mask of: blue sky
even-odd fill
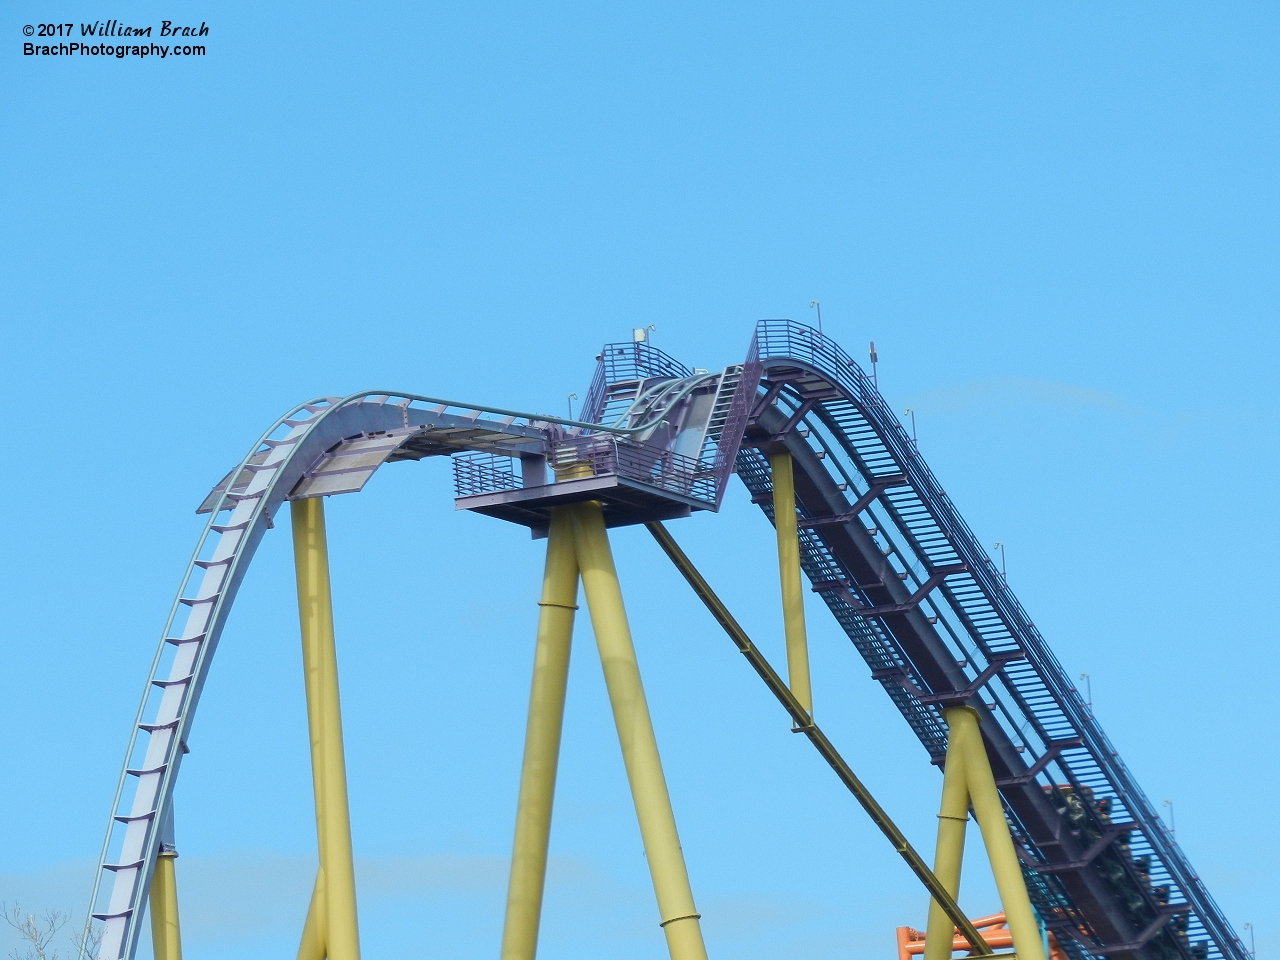
[[[655,343],[693,366],[738,362],[758,317],[810,318],[817,297],[827,330],[857,357],[876,340],[881,386],[894,409],[915,409],[921,451],[982,541],[1007,544],[1009,581],[1069,671],[1091,673],[1095,712],[1154,802],[1173,800],[1179,840],[1236,928],[1253,921],[1264,954],[1280,945],[1270,891],[1280,840],[1270,809],[1280,783],[1273,744],[1277,507],[1277,15],[1273,5],[706,5],[220,5],[188,14],[210,26],[205,58],[134,61],[22,57],[23,24],[113,18],[155,26],[175,13],[156,5],[10,4],[3,11],[1,349],[10,423],[0,487],[8,507],[0,572],[0,721],[9,754],[0,806],[0,899],[81,912],[135,702],[176,583],[200,526],[193,507],[279,413],[307,397],[381,387],[553,412],[587,385],[599,345],[653,322]],[[329,521],[363,939],[366,956],[494,957],[499,937],[543,546],[512,525],[455,512],[445,463],[388,467],[358,496],[330,500]],[[897,924],[923,924],[925,902],[914,882],[639,529],[613,537],[650,703],[712,957],[889,958]],[[296,947],[315,857],[300,662],[287,533],[266,538],[220,648],[177,791],[179,879],[188,958],[287,956]],[[658,958],[662,941],[589,627],[576,634],[541,957]],[[810,603],[817,716],[915,842],[930,848],[940,779],[828,615]],[[767,653],[781,655],[771,531],[738,485],[721,512],[670,526]],[[997,906],[975,849],[961,900],[975,914]]]

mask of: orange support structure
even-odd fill
[[[971,922],[979,930],[987,944],[993,948],[1012,948],[1013,942],[1005,916],[1002,912],[988,916],[975,919]],[[898,960],[910,960],[923,954],[925,946],[925,933],[907,926],[896,928]],[[1068,960],[1053,934],[1048,933],[1049,960]],[[956,930],[951,952],[963,952],[965,956],[972,956],[969,943]]]

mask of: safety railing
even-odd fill
[[[691,370],[659,349],[646,342],[624,343],[604,344],[599,356],[595,373],[579,413],[583,420],[602,423],[611,422],[628,407],[631,398],[610,400],[610,385],[656,378],[682,379],[693,375]]]
[[[551,463],[560,478],[616,476],[625,477],[668,492],[715,504],[716,484],[714,475],[700,468],[699,460],[653,445],[609,436],[589,436],[557,441],[552,447]]]
[[[719,504],[733,470],[751,409],[755,401],[762,371],[759,348],[758,337],[753,335],[745,361],[738,373],[738,381],[724,422],[720,429],[711,466],[715,486],[714,490],[715,502]]]
[[[465,497],[519,488],[522,483],[515,473],[513,457],[478,451],[462,452],[451,457],[456,497]]]

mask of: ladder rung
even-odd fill
[[[156,811],[152,811],[145,814],[139,815],[129,815],[127,816],[117,815],[113,817],[115,821],[128,824],[141,821],[148,820],[154,817]]]
[[[247,494],[230,491],[225,491],[223,494],[224,499],[231,500],[237,502],[260,499],[263,495],[262,490],[254,494]]]
[[[114,872],[127,869],[135,869],[141,867],[145,862],[143,859],[135,862],[126,864],[102,864],[103,869]],[[121,916],[133,911],[125,911],[125,913],[116,915]],[[101,919],[109,919],[106,917],[98,917]]]
[[[220,560],[197,560],[193,561],[194,565],[206,570],[214,566],[230,564],[234,558],[228,557]]]
[[[131,915],[134,911],[131,909],[127,909],[119,913],[109,914],[100,914],[96,913],[92,915],[94,919],[105,921],[127,917]],[[104,869],[121,869],[123,868],[104,865]]]
[[[165,642],[176,646],[188,643],[193,643],[202,642],[208,634],[203,632],[195,636],[184,638],[178,638],[166,637]]]

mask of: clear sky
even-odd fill
[[[307,397],[383,387],[556,413],[587,385],[599,345],[653,322],[655,343],[693,366],[739,362],[758,317],[810,318],[819,298],[827,331],[858,357],[876,340],[881,386],[894,409],[915,409],[921,451],[982,541],[1006,543],[1009,581],[1070,673],[1090,673],[1096,713],[1155,804],[1172,800],[1178,839],[1237,929],[1253,921],[1264,957],[1280,946],[1272,889],[1280,849],[1275,748],[1277,525],[1277,12],[1274,4],[559,5],[528,8],[491,4],[82,4],[4,4],[0,108],[0,363],[7,392],[0,583],[0,732],[8,753],[0,799],[0,900],[81,913],[134,707],[169,603],[201,523],[193,508],[275,417]],[[360,494],[328,503],[363,942],[368,958],[497,956],[543,547],[520,528],[454,510],[445,462],[390,466]],[[924,924],[926,898],[640,529],[613,537],[642,668],[707,942],[715,960],[891,958],[894,926]],[[188,960],[293,956],[315,862],[302,684],[287,528],[266,537],[223,639],[177,790],[178,873]],[[552,960],[659,958],[661,935],[589,627],[575,643],[541,955]],[[940,777],[826,611],[809,598],[818,718],[919,847],[931,849]],[[767,653],[781,655],[771,528],[735,480],[723,511],[670,525]],[[208,23],[203,58],[23,57],[23,25],[52,21],[151,24]],[[961,902],[976,915],[998,907],[975,850]]]

